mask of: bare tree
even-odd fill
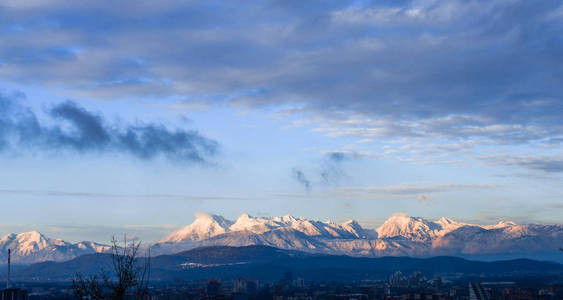
[[[121,300],[129,298],[141,299],[148,294],[148,285],[150,278],[150,248],[143,262],[139,261],[139,249],[141,242],[132,242],[128,245],[126,237],[124,239],[124,246],[120,247],[118,242],[113,236],[111,250],[112,266],[113,272],[108,272],[102,268],[97,274],[86,277],[83,277],[81,273],[77,273],[73,283],[73,290],[75,295],[81,299],[108,300]]]

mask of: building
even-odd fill
[[[488,297],[486,292],[482,285],[478,283],[472,282],[473,283],[469,283],[469,292],[470,300],[488,300]]]
[[[218,281],[214,280],[212,280],[207,284],[206,293],[207,291],[207,296],[212,297],[214,297],[220,295],[221,291],[221,285]]]
[[[421,272],[417,271],[418,272],[415,272],[408,277],[408,286],[411,287],[422,287],[426,281],[426,277],[425,279]]]
[[[247,292],[247,280],[243,278],[240,278],[233,280],[233,293],[238,294],[246,294]]]
[[[28,295],[26,290],[24,290],[16,288],[7,288],[2,291],[0,300],[26,300],[28,299]]]
[[[233,280],[233,290],[232,290],[234,294],[255,294],[258,288],[258,284],[257,281],[253,280],[249,280],[244,278],[240,278]]]
[[[406,279],[402,273],[403,272],[398,271],[396,272],[390,276],[389,281],[390,286],[393,287],[401,287],[405,286],[407,282]]]

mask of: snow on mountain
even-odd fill
[[[349,223],[341,225],[331,222],[313,221],[301,218],[296,218],[290,215],[272,218],[254,217],[247,214],[243,214],[234,222],[227,220],[221,216],[202,213],[196,213],[196,219],[193,223],[174,232],[159,241],[160,243],[181,242],[189,240],[194,241],[199,241],[211,238],[220,235],[235,232],[246,232],[259,235],[277,229],[291,229],[312,237],[343,238],[355,238],[360,237],[363,230],[357,222]]]
[[[349,220],[347,221],[341,225],[343,229],[350,233],[356,238],[364,238],[362,239],[377,237],[377,232],[372,230],[366,230],[363,228],[361,226],[357,221],[353,220]]]
[[[401,236],[414,241],[428,241],[444,235],[466,224],[456,222],[448,218],[444,217],[435,222],[429,221],[419,217],[412,217],[402,213],[396,213],[387,220],[380,227],[376,229],[379,238],[389,238]]]
[[[22,256],[28,255],[32,253],[46,248],[51,242],[43,235],[36,231],[26,232],[27,233],[15,234],[14,233],[4,236],[0,241],[0,247],[8,249],[12,249],[12,253],[15,255]],[[57,242],[60,244],[62,241]]]
[[[338,235],[338,234],[331,224],[306,220],[307,219],[298,218],[288,215],[281,217],[267,218],[253,217],[247,214],[242,214],[237,220],[229,229],[231,232],[242,231],[248,231],[257,234],[259,234],[276,229],[283,228],[290,228],[300,232],[302,232],[309,236],[319,236],[324,234],[329,235]]]
[[[457,222],[451,219],[446,217],[441,217],[438,221],[434,222],[442,229],[435,233],[439,236],[442,236],[447,233],[457,229],[468,224]]]
[[[376,229],[363,228],[358,222],[352,220],[339,224],[329,221],[315,221],[288,215],[280,217],[254,217],[244,213],[234,222],[217,215],[202,213],[197,213],[195,222],[172,233],[150,246],[152,255],[176,253],[201,246],[223,245],[230,246],[265,245],[279,248],[317,253],[375,257],[382,256],[416,256],[421,257],[441,255],[449,255],[473,257],[493,254],[498,259],[504,256],[544,258],[547,254],[551,259],[561,256],[558,249],[563,243],[563,225],[542,225],[538,224],[522,225],[507,221],[502,221],[493,225],[481,225],[461,223],[445,217],[433,221],[418,217],[412,217],[405,214],[394,214]],[[6,235],[0,239],[0,261],[6,261],[8,249],[12,249],[14,263],[23,264],[51,260],[60,261],[71,259],[81,255],[109,251],[111,247],[91,242],[70,243],[59,239],[51,239],[35,231],[24,233]]]
[[[357,222],[353,221],[341,225],[331,222],[313,221],[288,215],[280,217],[267,218],[261,217],[254,217],[244,213],[234,222],[227,220],[220,216],[203,213],[196,213],[196,219],[193,223],[174,232],[152,245],[151,252],[156,254],[171,253],[205,245],[220,245],[241,246],[258,244],[263,245],[268,245],[285,249],[305,249],[316,251],[324,247],[315,239],[354,239],[365,235],[364,230]]]
[[[402,213],[398,213],[393,215],[383,223],[380,227],[376,229],[379,238],[387,238],[400,236],[417,241],[422,241],[431,239],[434,237],[434,233],[437,229],[436,225],[421,218],[414,218]]]
[[[355,256],[376,256],[395,255],[418,256],[495,254],[518,253],[525,255],[533,253],[556,252],[558,245],[563,244],[563,225],[519,225],[512,222],[500,222],[494,225],[477,225],[458,222],[445,217],[432,221],[399,213],[392,216],[376,229],[366,229],[353,220],[340,224],[297,218],[289,215],[271,218],[253,217],[244,213],[234,223],[216,215],[199,214],[193,223],[157,242],[152,247],[157,254],[178,252],[200,246],[219,245],[235,246],[256,245],[266,245],[280,248],[331,254],[343,254]]]
[[[178,230],[163,238],[160,242],[178,242],[186,240],[194,240],[194,241],[206,239],[219,234],[227,232],[232,224],[232,222],[218,215],[214,215],[200,212],[196,214],[196,219],[193,223]]]
[[[81,242],[73,244],[59,239],[51,239],[36,231],[17,234],[10,234],[6,235],[0,239],[0,262],[7,262],[8,249],[11,249],[13,262],[24,264],[50,260],[57,261],[62,261],[71,259],[84,254],[103,252],[109,251],[111,247],[91,242]]]
[[[256,218],[249,215],[245,213],[241,215],[229,229],[229,231],[248,231],[254,233],[263,233],[270,230],[281,227],[283,223],[284,224],[291,223],[294,219],[290,216],[283,217],[279,217],[275,219],[261,218]]]

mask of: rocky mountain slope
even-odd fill
[[[376,257],[381,256],[416,256],[423,257],[439,255],[454,255],[481,258],[526,257],[556,259],[560,256],[558,249],[563,243],[563,225],[520,225],[513,222],[500,222],[494,225],[482,225],[461,223],[445,217],[435,221],[403,214],[396,214],[392,216],[376,229],[366,229],[353,220],[340,224],[329,222],[314,221],[290,216],[267,218],[253,217],[243,213],[234,223],[220,216],[200,213],[192,224],[178,230],[152,245],[154,253],[172,253],[200,246],[223,245],[231,246],[264,245],[285,249],[297,250],[316,253],[339,254]]]
[[[12,233],[5,236],[0,239],[0,261],[7,262],[8,249],[12,250],[12,262],[16,264],[25,264],[43,261],[62,261],[71,259],[81,255],[95,253],[105,252],[111,249],[109,246],[87,241],[76,243],[71,243],[58,239],[51,239],[36,231],[26,232],[27,233],[16,234]]]
[[[316,253],[371,257],[392,256],[406,256],[425,257],[441,255],[449,255],[481,259],[532,258],[546,260],[563,261],[559,247],[563,246],[563,225],[544,225],[536,224],[522,225],[511,222],[502,222],[492,225],[483,225],[460,223],[446,217],[433,221],[401,214],[394,214],[376,229],[363,228],[357,221],[350,220],[342,224],[304,219],[287,215],[282,217],[262,218],[243,214],[234,222],[221,216],[203,213],[198,213],[194,222],[168,235],[155,243],[144,245],[151,248],[151,254],[156,255],[176,253],[203,246],[236,246],[263,245],[289,250],[297,250],[310,253]],[[6,261],[8,249],[12,249],[14,263],[26,264],[43,261],[64,261],[86,254],[108,252],[110,246],[89,242],[71,243],[58,239],[50,239],[37,232],[29,232],[20,234],[9,234],[0,239],[0,260]]]

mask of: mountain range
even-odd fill
[[[111,247],[106,245],[100,244],[93,242],[86,241],[75,243],[71,243],[58,239],[51,239],[36,231],[17,234],[10,234],[6,235],[0,239],[0,258],[3,262],[7,261],[8,249],[12,250],[12,261],[15,263],[30,263],[44,261],[65,261],[85,254],[98,253],[109,251]]]
[[[245,213],[233,222],[221,216],[204,213],[198,213],[194,222],[149,245],[154,256],[175,253],[204,246],[236,246],[263,245],[289,250],[298,250],[303,252],[364,257],[399,256],[426,257],[444,255],[481,259],[532,258],[546,260],[563,261],[559,247],[563,246],[563,225],[517,224],[513,222],[500,222],[494,225],[481,225],[458,222],[444,217],[434,221],[402,214],[394,214],[376,229],[363,228],[358,222],[351,220],[341,224],[297,218],[289,215],[269,218],[251,216]],[[14,263],[26,264],[50,260],[57,261],[64,261],[86,254],[107,252],[111,247],[93,242],[70,243],[61,240],[50,239],[37,232],[10,234],[0,239],[0,259],[5,260],[8,248],[12,249]]]
[[[494,280],[524,280],[528,282],[532,279],[548,282],[557,281],[563,279],[563,264],[523,259],[487,262],[445,256],[428,258],[390,257],[375,258],[342,256],[308,253],[299,251],[279,249],[267,246],[252,245],[239,247],[221,246],[201,247],[173,254],[155,256],[150,259],[152,281],[175,281],[179,280],[252,278],[261,280],[274,281],[284,277],[284,273],[291,271],[295,276],[309,280],[351,281],[356,280],[385,280],[397,270],[409,275],[418,270],[429,279],[438,274],[452,278],[466,279],[476,277]],[[78,272],[85,276],[93,275],[102,270],[112,270],[112,259],[110,254],[97,253],[81,256],[66,262],[42,262],[14,270],[12,278],[16,280],[29,281],[67,281],[73,279]]]
[[[290,216],[268,218],[254,217],[244,214],[235,221],[228,220],[220,216],[200,213],[193,223],[172,233],[153,244],[151,250],[155,253],[173,253],[200,246],[225,245],[229,246],[266,245],[283,249],[297,250],[314,253],[335,254],[370,257],[393,256],[404,256],[425,257],[441,255],[451,255],[483,259],[497,259],[523,257],[546,259],[560,259],[559,247],[563,245],[563,225],[542,225],[536,224],[520,225],[513,222],[502,221],[494,225],[482,225],[462,223],[443,217],[436,221],[432,221],[419,217],[413,217],[403,214],[394,214],[376,229],[363,228],[357,221],[350,220],[341,224],[309,220]]]

